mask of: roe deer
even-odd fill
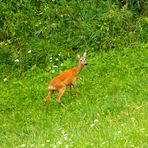
[[[67,86],[73,86],[75,89],[75,83],[78,76],[80,72],[84,66],[85,65],[87,65],[87,63],[85,59],[86,57],[86,52],[82,55],[84,56],[77,55],[77,57],[79,61],[78,65],[75,67],[70,69],[55,77],[51,80],[49,85],[48,88],[48,95],[45,100],[45,106],[44,111],[46,111],[47,106],[53,92],[53,91],[57,91],[58,92],[57,101],[59,103],[62,105],[63,105],[61,102],[61,98],[65,91]]]

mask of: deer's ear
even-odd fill
[[[86,57],[86,52],[84,52],[83,57]]]
[[[80,55],[78,53],[77,58],[80,59]]]

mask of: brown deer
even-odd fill
[[[85,64],[86,66],[87,64],[85,57],[86,59],[86,52],[84,52],[83,56],[77,55],[77,57],[79,61],[77,66],[68,70],[53,78],[50,82],[48,88],[48,95],[45,100],[45,106],[44,111],[46,111],[47,106],[53,92],[56,91],[58,92],[57,101],[59,103],[63,106],[63,104],[61,102],[61,98],[65,91],[68,85],[69,87],[73,86],[75,89],[75,83],[77,79],[79,74],[83,68]]]

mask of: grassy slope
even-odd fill
[[[0,98],[0,115],[1,119],[0,124],[0,132],[1,138],[0,147],[20,147],[21,144],[25,144],[28,148],[32,143],[37,147],[41,147],[41,144],[45,144],[45,147],[56,145],[59,147],[64,147],[67,145],[77,147],[123,147],[147,147],[148,145],[147,138],[148,140],[147,118],[146,114],[148,113],[147,107],[148,107],[146,87],[147,78],[146,77],[146,54],[148,45],[142,45],[141,47],[133,49],[126,49],[122,51],[110,51],[107,53],[102,53],[95,55],[88,56],[88,66],[84,68],[77,82],[78,92],[78,96],[70,96],[69,90],[65,93],[62,99],[66,107],[64,108],[60,107],[56,102],[53,96],[46,114],[43,111],[43,99],[46,95],[48,82],[51,77],[49,73],[42,71],[36,73],[32,71],[27,72],[25,76],[19,80],[15,78],[6,82],[0,81],[0,91],[1,89]],[[63,145],[58,145],[59,140]],[[50,139],[50,143],[46,141]]]

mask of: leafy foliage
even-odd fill
[[[94,1],[90,0],[86,1],[80,0],[76,1],[72,0],[54,0],[50,1],[44,0],[20,0],[16,1],[12,0],[5,0],[0,2],[0,12],[1,15],[0,20],[1,25],[0,32],[1,48],[2,48],[1,56],[4,56],[2,52],[4,51],[9,55],[8,59],[9,59],[6,63],[6,57],[1,59],[1,63],[7,64],[8,66],[11,65],[12,69],[18,69],[19,73],[22,73],[35,65],[44,68],[50,62],[49,57],[58,57],[59,52],[61,52],[63,57],[61,60],[67,59],[65,57],[71,56],[79,51],[84,50],[91,52],[95,51],[104,50],[106,51],[110,49],[122,49],[123,45],[125,47],[129,46],[134,47],[137,43],[142,42],[147,42],[147,18],[145,15],[141,16],[146,11],[145,6],[146,2],[144,0],[140,1],[136,1],[132,0],[128,1],[115,1],[111,0],[107,1],[103,0],[99,1],[95,0]],[[135,16],[135,11],[140,9],[144,10],[140,14]],[[17,59],[21,60],[19,68],[14,62]],[[28,54],[26,53],[31,50],[33,54]],[[123,5],[120,8],[120,2]],[[133,8],[136,10],[133,12]],[[52,64],[56,64],[56,61]]]
[[[140,13],[144,12],[147,6],[145,5],[147,4],[146,0],[117,0],[119,5],[123,7],[127,7],[132,10],[136,12],[136,13]]]

